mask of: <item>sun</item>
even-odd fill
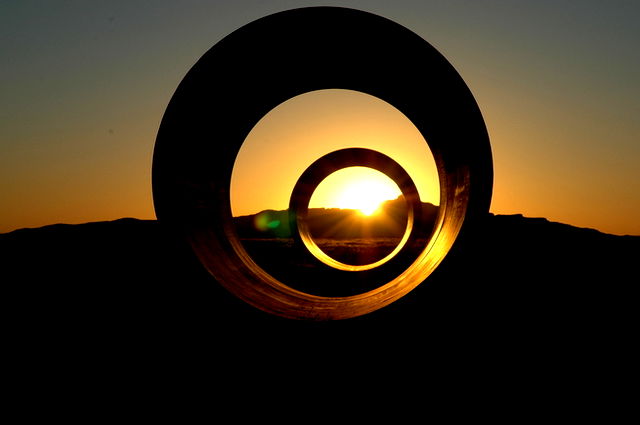
[[[395,199],[402,193],[394,181],[379,171],[366,167],[349,167],[331,174],[318,186],[311,199],[310,207],[351,209],[358,210],[362,215],[369,216],[375,214],[383,202]]]
[[[361,180],[346,184],[342,189],[336,200],[336,207],[344,209],[356,209],[364,215],[369,216],[375,213],[380,207],[383,202],[397,197],[393,188],[386,184],[373,180]]]

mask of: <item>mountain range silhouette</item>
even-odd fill
[[[634,362],[637,308],[638,259],[640,255],[640,236],[616,236],[536,218],[488,214],[478,232],[455,246],[433,275],[406,296],[387,307],[367,315],[343,321],[313,322],[289,320],[263,313],[231,295],[201,266],[188,247],[158,221],[129,219],[73,225],[60,224],[0,234],[3,298],[7,305],[8,345],[25,362],[44,374],[39,362],[77,372],[100,363],[105,372],[142,367],[149,372],[161,362],[189,363],[190,355],[215,356],[258,355],[268,350],[291,356],[304,345],[316,347],[308,356],[315,359],[333,352],[387,355],[424,349],[449,361],[467,356],[498,368],[529,362],[537,372],[571,361],[573,373],[595,361],[624,369]]]
[[[366,237],[379,238],[401,238],[405,232],[407,217],[407,208],[403,197],[399,195],[397,199],[383,202],[374,215],[365,216],[357,210],[351,209],[327,208],[310,208],[307,220],[311,235],[315,238],[350,239]],[[291,236],[291,232],[289,228],[289,210],[275,210],[269,209],[250,215],[235,217],[234,220],[239,237],[249,239],[256,238],[260,239],[269,238],[287,238]],[[423,228],[419,231],[428,237],[436,217],[438,208],[431,203],[422,203],[422,210],[416,213],[421,215],[421,220],[415,219],[415,225],[421,224]]]

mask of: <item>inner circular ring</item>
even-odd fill
[[[298,244],[303,244],[311,255],[322,263],[335,269],[354,272],[370,270],[386,263],[397,255],[406,245],[408,241],[416,238],[414,220],[420,216],[421,203],[418,191],[415,184],[409,175],[400,164],[388,156],[374,150],[363,148],[346,148],[329,153],[312,163],[301,175],[295,185],[291,195],[289,208],[290,216],[290,226],[294,240]],[[381,259],[372,263],[361,265],[353,265],[340,262],[325,253],[316,243],[311,235],[307,220],[310,200],[317,186],[328,176],[338,170],[354,166],[363,166],[382,172],[396,183],[404,196],[408,211],[406,228],[400,243],[387,255]]]

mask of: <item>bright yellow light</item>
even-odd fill
[[[372,181],[358,181],[349,184],[342,190],[336,201],[339,208],[348,209],[354,209],[358,210],[363,214],[368,216],[373,214],[380,206],[384,201],[395,198],[389,194],[394,191],[388,186],[382,185],[378,182]]]
[[[365,167],[349,167],[331,174],[318,186],[310,201],[310,207],[352,209],[357,210],[367,216],[374,214],[384,201],[395,199],[402,194],[395,182],[381,172]]]

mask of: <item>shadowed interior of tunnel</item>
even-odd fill
[[[338,320],[364,315],[391,304],[417,287],[435,270],[457,240],[473,227],[474,218],[486,213],[490,205],[493,173],[490,146],[482,115],[469,88],[445,57],[418,35],[386,18],[352,9],[325,7],[296,9],[271,15],[246,25],[216,44],[194,65],[177,88],[161,122],[154,151],[153,170],[154,205],[159,219],[171,225],[189,244],[201,263],[222,286],[254,307],[286,318],[310,320]],[[277,243],[287,245],[284,222],[295,214],[298,225],[288,229],[304,236],[304,202],[292,208],[286,204],[299,177],[312,162],[340,149],[369,149],[400,163],[416,184],[415,196],[402,193],[411,205],[408,222],[430,211],[435,219],[430,236],[423,242],[415,261],[400,253],[379,267],[354,273],[324,265],[327,285],[344,280],[337,275],[348,275],[357,295],[319,297],[281,281],[272,261],[267,261],[269,271],[257,264],[254,246],[265,240],[251,237],[257,231],[278,234]],[[296,102],[312,94],[344,91],[378,101],[406,121],[408,126],[386,126],[390,120],[376,116],[370,108],[353,107],[349,102],[330,102],[322,112],[317,98],[311,103],[317,119],[333,114],[339,122],[337,126],[321,125],[310,132]],[[284,133],[276,134],[266,118],[274,108],[288,112]],[[362,114],[362,125],[352,127],[351,133],[331,130],[348,128],[339,118]],[[420,173],[431,164],[436,179],[422,191]],[[374,278],[384,270],[390,271],[393,265],[409,265],[389,280]],[[256,79],[246,79],[246,69],[255,68],[255,63],[270,63]],[[417,135],[413,148],[402,143],[402,133]],[[412,232],[404,251],[409,252],[421,235]],[[284,252],[270,248],[262,250],[267,257],[277,258]],[[284,257],[304,268],[306,258]],[[298,285],[309,285],[309,279],[294,279]],[[251,203],[238,204],[238,194]],[[332,23],[331,32],[325,31],[328,20]],[[392,133],[380,131],[381,127],[394,129]],[[258,144],[248,143],[253,134]],[[249,235],[242,233],[242,228],[251,229]],[[369,166],[367,161],[352,165]]]

